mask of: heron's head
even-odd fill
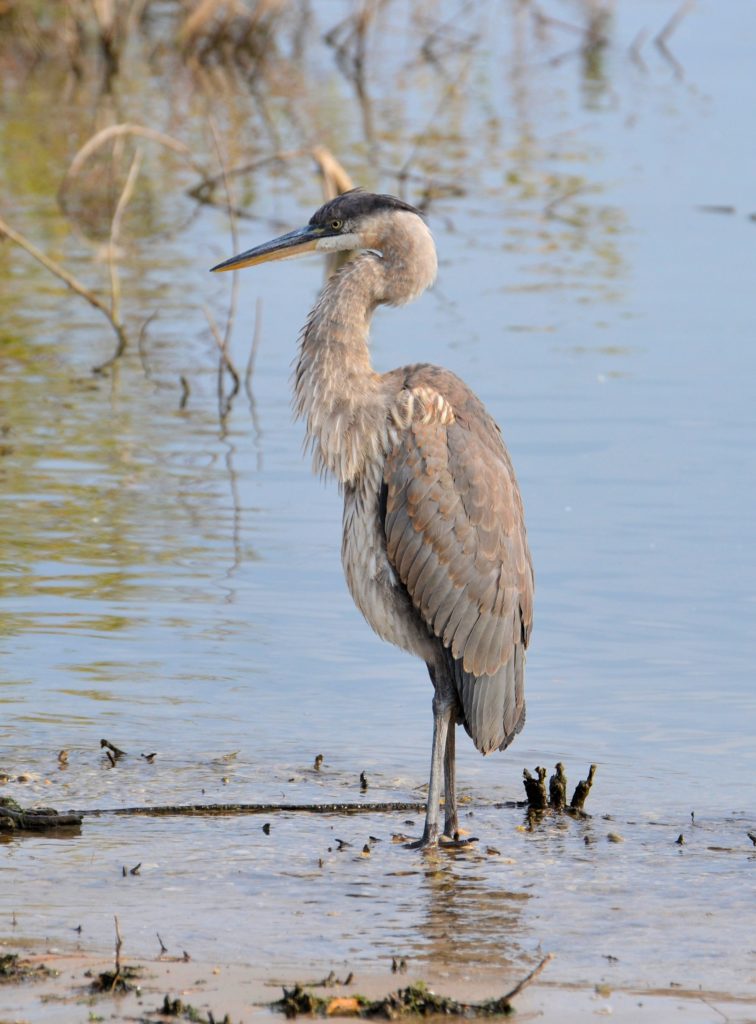
[[[213,267],[213,271],[234,270],[270,261],[292,258],[311,252],[331,253],[350,251],[369,251],[378,256],[390,257],[397,272],[411,271],[414,278],[424,268],[422,284],[418,279],[415,294],[431,284],[436,274],[435,246],[419,210],[398,198],[355,189],[337,196],[319,208],[306,225],[246,251]]]

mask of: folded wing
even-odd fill
[[[385,465],[386,504],[385,529],[389,558],[423,620],[449,653],[449,662],[465,716],[465,725],[482,752],[506,746],[524,721],[524,650],[528,642],[532,619],[533,578],[520,495],[512,466],[497,426],[474,395],[452,374],[429,367],[419,368],[409,375],[397,411],[398,428]]]

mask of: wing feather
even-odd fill
[[[448,651],[467,726],[480,749],[493,749],[507,744],[524,719],[523,665],[532,619],[533,577],[520,496],[512,466],[496,425],[464,384],[451,374],[431,367],[416,367],[407,374],[404,388],[412,390],[412,402],[404,392],[397,408],[412,410],[412,418],[395,431],[385,464],[384,481],[387,490],[385,527],[388,557],[423,620]]]
[[[427,623],[431,617],[432,610],[437,608],[443,596],[440,591],[449,592],[448,575],[446,566],[442,563],[437,565],[433,574],[429,576],[422,591],[418,592],[417,598],[419,607]]]
[[[433,550],[423,545],[408,570],[406,585],[411,594],[417,590],[417,583],[424,568],[427,562],[433,558]]]

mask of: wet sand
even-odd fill
[[[266,1006],[281,994],[272,982],[290,986],[328,976],[355,977],[343,991],[375,997],[420,980],[445,997],[472,1002],[506,996],[549,952],[555,956],[535,982],[514,1000],[519,1014],[561,1021],[611,1013],[613,1019],[722,1021],[721,1008],[730,1021],[756,1021],[752,902],[747,884],[756,858],[747,813],[710,817],[669,811],[662,816],[631,806],[611,815],[623,802],[612,766],[602,766],[584,819],[550,813],[530,823],[523,808],[472,800],[463,804],[466,823],[481,839],[468,850],[421,855],[405,849],[397,834],[417,835],[418,815],[366,813],[357,815],[299,814],[158,817],[104,814],[86,817],[80,834],[66,837],[15,835],[4,840],[4,884],[0,894],[1,951],[29,953],[62,973],[60,978],[0,988],[0,1021],[71,1020],[71,1003],[88,999],[86,972],[112,969],[115,915],[124,940],[122,962],[143,966],[141,1020],[159,1008],[167,995],[243,1022],[271,1012]],[[281,775],[294,803],[343,796],[356,773],[324,769],[300,780],[281,765]],[[167,767],[141,797],[154,804],[178,788],[184,773]],[[109,999],[95,1011],[108,1019],[133,1019],[137,996]],[[377,771],[371,775],[371,799],[411,800],[412,789],[389,786]],[[186,768],[187,777],[201,777],[207,798],[228,792],[230,785],[211,786],[211,769]],[[45,780],[6,787],[28,806]],[[135,783],[150,766],[132,758],[117,770]],[[67,779],[86,790],[87,771],[70,768]],[[391,975],[392,958],[406,960],[407,973]],[[234,763],[241,776],[253,768],[240,757]]]
[[[0,955],[15,951],[26,965],[44,965],[53,973],[47,978],[0,985],[0,1021],[66,1024],[78,1019],[105,1019],[112,1022],[159,1021],[178,1018],[161,1014],[165,999],[180,999],[190,1019],[242,1022],[286,1019],[269,1005],[281,996],[282,986],[318,981],[317,973],[298,967],[272,969],[250,964],[122,957],[122,965],[140,969],[133,991],[123,994],[91,993],[92,978],[113,968],[113,952],[43,950],[41,943],[27,941],[0,943]],[[548,981],[549,964],[543,974],[512,1001],[518,1020],[558,1021],[567,1024],[595,1017],[610,1017],[614,1022],[679,1021],[695,1024],[726,1020],[733,1024],[751,1024],[756,1018],[756,1000],[705,989],[613,988],[597,983],[563,985]],[[483,969],[461,973],[425,971],[421,974],[410,970],[403,974],[359,972],[348,985],[316,986],[312,990],[321,997],[341,997],[359,994],[375,1000],[409,984],[423,982],[435,992],[471,1003],[497,997],[512,989],[519,979]],[[334,974],[343,979],[348,976],[348,968],[337,968]],[[332,969],[324,964],[326,975]]]

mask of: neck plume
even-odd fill
[[[395,396],[388,394],[382,377],[373,370],[368,347],[370,321],[378,304],[401,305],[414,299],[434,281],[437,267],[435,247],[428,228],[414,213],[393,213],[390,217],[378,216],[362,235],[367,251],[354,257],[325,286],[302,333],[294,383],[294,405],[296,416],[306,420],[307,442],[313,451],[313,468],[317,473],[332,472],[342,484],[353,484],[365,470],[367,462],[380,460],[386,445],[386,419],[389,404]]]

